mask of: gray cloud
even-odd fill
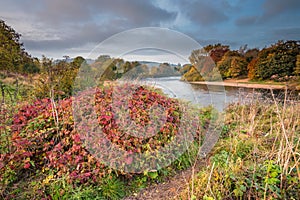
[[[101,29],[101,27],[97,25],[93,24],[87,24],[80,26],[81,25],[70,27],[69,30],[65,30],[66,34],[61,34],[59,38],[48,39],[46,38],[42,40],[32,39],[26,39],[24,40],[25,46],[26,48],[34,50],[42,49],[47,50],[55,50],[59,51],[63,49],[67,49],[69,48],[82,46],[86,44],[87,43],[94,43],[96,44],[116,33],[120,31],[119,28],[112,26],[106,28],[108,29]]]
[[[290,14],[291,14],[294,12],[299,14],[300,10],[300,1],[298,0],[266,0],[264,4],[263,5],[264,13],[262,17],[262,20],[267,20],[275,16],[275,17],[285,13]]]
[[[120,55],[126,53],[136,51],[155,49],[159,51],[173,51],[180,55],[186,55],[190,53],[194,49],[200,48],[200,45],[196,41],[189,37],[179,32],[178,32],[163,28],[150,27],[146,28],[141,28],[133,29],[117,34],[102,42],[100,46],[98,46],[93,50],[92,57],[96,57],[100,54]]]
[[[4,20],[18,32],[22,34],[22,40],[28,52],[38,56],[42,53],[49,56],[58,57],[65,55],[87,53],[100,42],[117,33],[134,28],[151,26],[172,28],[183,32],[194,38],[202,45],[218,43],[229,44],[234,49],[245,43],[252,44],[259,47],[281,39],[299,39],[300,0],[218,0],[214,1],[204,0],[156,0],[152,1],[132,0],[89,0],[85,1],[79,0],[0,0],[0,17]],[[129,40],[127,45],[140,42],[138,36]],[[186,45],[179,41],[174,44],[179,50]],[[114,47],[122,48],[119,43],[113,43]],[[164,43],[163,36],[158,36],[162,38],[159,42]]]
[[[258,16],[244,16],[240,18],[238,18],[235,22],[235,24],[238,26],[250,26],[256,23],[258,19]]]
[[[269,22],[278,22],[279,20],[284,21],[288,23],[292,20],[299,20],[300,18],[300,12],[299,14],[300,6],[300,1],[298,0],[283,0],[285,1],[279,0],[265,0],[264,4],[262,6],[263,12],[260,17],[258,21],[259,23],[264,24],[268,23]],[[285,20],[290,20],[288,21]]]
[[[200,24],[206,26],[217,24],[218,24],[227,20],[228,20],[228,16],[224,13],[224,8],[219,8],[219,7],[215,5],[215,6],[211,3],[204,1],[195,1],[197,2],[191,1],[187,1],[189,2],[184,2],[182,5],[184,8],[186,14],[190,19],[192,22]],[[229,8],[229,6],[227,3],[226,6],[227,4]]]
[[[91,0],[87,1],[75,0],[50,0],[30,0],[18,1],[17,5],[15,0],[2,2],[3,7],[0,10],[11,25],[21,29],[16,29],[23,34],[22,40],[27,50],[35,52],[39,50],[43,52],[56,51],[58,55],[61,50],[67,51],[71,49],[78,48],[91,43],[95,45],[116,33],[132,28],[144,26],[158,26],[162,23],[174,20],[177,13],[168,11],[154,5],[151,1],[129,0]]]
[[[44,0],[33,0],[37,3],[32,9],[36,10],[37,18],[52,25],[63,25],[69,23],[77,23],[89,21],[93,21],[96,23],[102,24],[113,19],[122,19],[129,24],[137,26],[141,26],[158,25],[162,21],[174,20],[176,16],[176,13],[167,11],[160,8],[151,3],[151,1],[127,0],[117,0],[113,1],[109,0],[91,0],[87,1],[75,0],[50,0],[52,1]]]

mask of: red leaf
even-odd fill
[[[24,169],[28,169],[30,167],[30,163],[26,163],[24,166]]]
[[[133,159],[132,157],[128,157],[125,159],[125,163],[129,165],[132,163]]]

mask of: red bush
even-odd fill
[[[99,181],[107,172],[108,168],[91,154],[86,148],[82,135],[76,131],[73,116],[72,98],[57,102],[55,108],[49,99],[45,99],[39,100],[30,105],[26,105],[20,109],[14,117],[11,125],[13,149],[8,153],[0,155],[0,179],[4,179],[5,171],[9,168],[15,171],[17,175],[34,169],[47,170],[51,169],[55,171],[58,176],[68,174],[69,180],[83,183],[89,181]],[[178,132],[181,115],[178,102],[143,87],[136,87],[128,98],[121,98],[126,96],[124,93],[124,87],[105,87],[107,88],[97,89],[94,96],[94,105],[89,105],[93,108],[84,109],[85,113],[79,113],[84,117],[90,116],[89,109],[95,109],[97,116],[97,121],[106,137],[114,144],[125,151],[141,153],[147,151],[154,151],[169,143]],[[124,162],[128,164],[132,163],[132,159],[129,155]],[[118,116],[124,114],[123,109],[128,109],[125,118]],[[134,129],[127,124],[128,120],[134,124]],[[77,119],[76,123],[80,123],[80,118]],[[135,134],[129,131],[135,131]]]

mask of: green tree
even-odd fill
[[[245,52],[244,56],[247,62],[250,63],[253,59],[257,58],[259,51],[259,49],[255,48],[251,49],[250,49]]]
[[[73,68],[77,68],[77,69],[81,67],[81,65],[86,63],[86,61],[83,57],[79,56],[78,56],[76,57],[75,57],[71,63],[71,65]]]
[[[96,60],[95,62],[99,62],[104,63],[106,61],[111,59],[109,55],[100,55]]]
[[[233,57],[231,61],[231,67],[230,65],[229,73],[232,78],[236,78],[247,75],[248,74],[247,67],[247,63],[245,59],[246,58],[240,57]]]
[[[21,35],[14,30],[14,29],[7,25],[6,24],[3,20],[0,20],[0,70],[2,70],[14,72],[31,73],[35,73],[39,72],[39,68],[34,64],[33,60],[29,54],[24,50],[23,45],[20,41],[20,39]]]
[[[46,58],[44,55],[41,62],[41,72],[39,78],[35,84],[35,96],[39,98],[47,97],[62,98],[68,97],[72,95],[74,81],[77,75],[79,68],[79,64],[81,64],[76,61],[81,60],[83,64],[85,61],[78,58],[74,61],[68,64],[67,60],[63,60],[56,63],[54,63],[52,59]]]
[[[278,78],[292,76],[295,70],[296,64],[297,56],[300,52],[300,45],[299,41],[279,41],[275,44],[269,47],[262,50],[258,55],[256,78],[261,80],[266,79],[270,79],[275,74]]]

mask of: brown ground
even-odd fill
[[[191,178],[197,174],[197,173],[201,168],[202,167],[206,165],[207,161],[207,160],[202,159],[196,163],[195,167],[191,167],[185,170],[177,172],[178,173],[174,176],[169,178],[163,182],[157,184],[153,184],[148,187],[143,189],[137,193],[133,195],[126,198],[124,199],[127,200],[162,200],[175,199],[179,199],[179,195],[183,190],[187,188],[189,183],[190,183]]]

